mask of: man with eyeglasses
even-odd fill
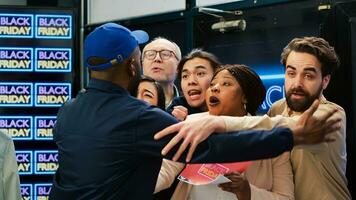
[[[165,38],[161,37],[158,37],[154,39],[144,47],[142,56],[143,74],[151,77],[161,84],[163,88],[165,96],[166,102],[166,108],[169,106],[173,99],[175,97],[179,96],[179,92],[174,84],[176,77],[178,64],[181,58],[181,52],[179,46],[175,43]]]

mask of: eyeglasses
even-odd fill
[[[173,54],[177,59],[178,61],[178,59],[174,52],[169,50],[163,50],[159,51],[153,50],[148,50],[144,52],[144,58],[147,58],[149,60],[154,60],[156,57],[157,53],[159,53],[159,55],[162,60],[166,60],[169,59]]]

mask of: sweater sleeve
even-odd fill
[[[174,181],[174,180],[182,170],[184,168],[185,164],[168,160],[167,159],[163,159],[161,168],[159,174],[156,184],[154,193],[160,192],[162,190],[166,189],[170,187]]]
[[[284,117],[280,115],[278,115],[274,117],[269,117],[268,115],[265,115],[261,116],[250,116],[238,117],[222,116],[224,121],[225,122],[227,131],[252,130],[250,129],[259,130],[269,130],[277,126],[292,127],[294,127],[296,123],[299,118],[299,116],[291,117]]]
[[[273,188],[269,189],[258,187],[250,183],[251,193],[251,200],[259,200],[263,199],[274,200],[294,200],[294,189],[293,176],[292,169],[290,161],[290,152],[286,152],[281,155],[275,158],[271,159],[272,161],[272,187]],[[263,175],[262,177],[256,177],[263,179]],[[270,181],[269,179],[265,181]]]

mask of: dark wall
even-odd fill
[[[321,25],[321,35],[329,41],[334,47],[339,56],[341,64],[339,69],[333,76],[327,91],[326,94],[330,100],[337,103],[342,106],[345,110],[347,118],[347,175],[349,182],[349,187],[350,191],[355,198],[356,194],[356,174],[354,170],[356,167],[356,132],[355,128],[356,100],[356,27],[356,1],[350,1],[346,3],[337,3],[328,17]]]
[[[318,35],[319,30],[318,26],[320,18],[319,13],[315,12],[315,7],[313,4],[308,6],[301,4],[285,4],[274,6],[245,10],[242,19],[246,20],[246,31],[232,31],[223,33],[211,30],[211,24],[219,20],[206,16],[200,16],[195,22],[195,37],[196,39],[195,46],[204,48],[214,53],[225,63],[242,63],[250,65],[258,65],[262,63],[275,63],[279,64],[280,54],[283,48],[292,38],[297,37],[311,35]],[[279,12],[282,10],[288,10],[288,12]]]

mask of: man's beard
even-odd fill
[[[308,109],[312,104],[315,100],[319,98],[322,91],[322,85],[320,85],[320,87],[315,94],[312,95],[308,92],[300,88],[297,88],[291,89],[288,91],[286,91],[286,101],[289,108],[294,111],[298,112],[302,112]],[[296,92],[304,95],[304,99],[292,99],[292,94]]]

